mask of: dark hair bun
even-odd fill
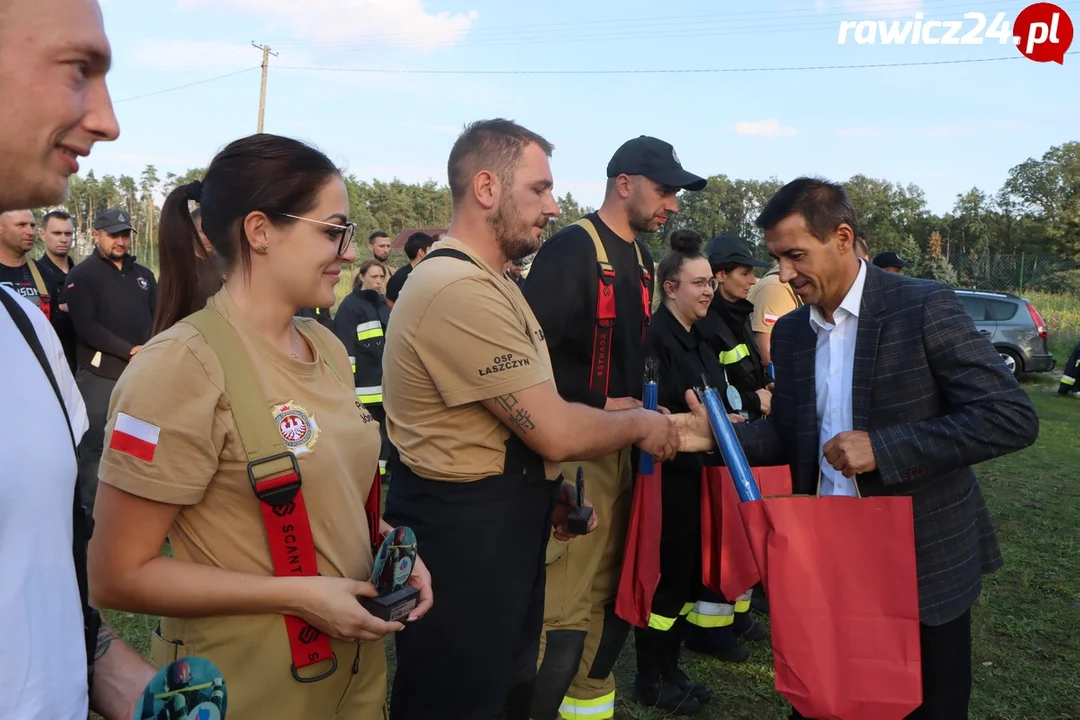
[[[691,229],[681,229],[672,232],[669,238],[669,244],[672,250],[684,254],[700,254],[703,238],[699,233]]]

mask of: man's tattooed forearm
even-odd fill
[[[521,407],[518,399],[513,394],[509,394],[496,398],[497,405],[507,414],[509,422],[522,433],[534,430],[536,426],[533,422],[529,413],[525,408]]]
[[[98,632],[94,660],[96,662],[102,658],[108,650],[112,642],[116,637],[115,633],[103,622]]]

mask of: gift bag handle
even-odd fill
[[[822,455],[819,462],[819,469],[817,482],[817,486],[815,494],[816,497],[821,497],[820,491],[821,487],[821,483],[823,476],[823,466],[825,462],[825,458],[823,454]],[[857,474],[850,479],[856,490],[856,498],[862,498],[861,489],[860,491],[858,480],[859,475]]]

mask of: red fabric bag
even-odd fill
[[[633,502],[626,540],[615,609],[616,614],[635,627],[648,627],[652,602],[660,580],[660,552],[662,519],[661,464],[655,463],[653,472],[648,475],[638,475],[635,484]]]
[[[769,601],[777,689],[803,716],[820,720],[901,720],[922,704],[919,607],[911,498],[907,497],[835,497],[787,496],[740,503],[739,508]]]
[[[724,467],[705,467],[702,474],[701,511],[703,585],[727,598],[736,598],[757,584],[761,578],[739,510],[740,501],[730,471]],[[785,465],[750,468],[763,497],[792,494],[791,468]]]

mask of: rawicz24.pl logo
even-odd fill
[[[997,41],[1000,45],[1013,44],[1023,56],[1037,62],[1056,62],[1063,65],[1064,56],[1072,42],[1074,30],[1070,16],[1057,5],[1042,2],[1030,5],[1020,12],[1011,24],[1002,11],[989,20],[983,12],[967,12],[962,19],[926,19],[923,12],[916,13],[913,20],[853,20],[840,22],[838,44],[848,44],[850,40],[859,45],[980,45]]]

